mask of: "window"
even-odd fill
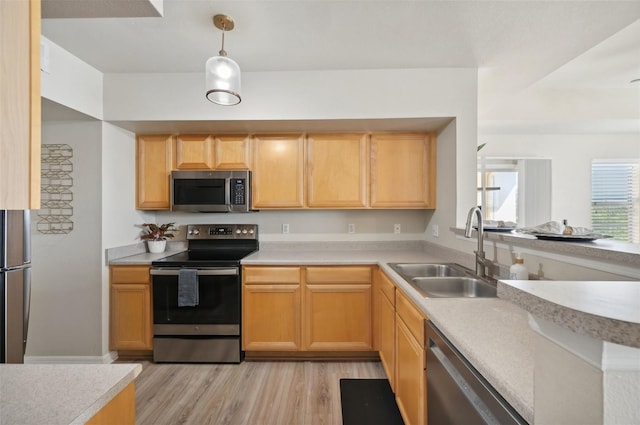
[[[611,235],[616,240],[635,243],[640,243],[640,160],[592,160],[592,192],[591,196],[592,202],[591,212],[593,232]]]

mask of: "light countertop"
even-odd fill
[[[498,296],[519,306],[532,314],[553,322],[572,331],[598,339],[623,345],[640,348],[640,282],[628,281],[512,281],[508,280],[498,282]]]
[[[142,370],[141,364],[0,364],[0,423],[4,425],[18,424],[23,425],[53,425],[84,424],[126,387]]]

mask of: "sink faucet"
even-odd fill
[[[487,277],[487,267],[492,263],[485,258],[485,253],[483,249],[484,228],[483,223],[483,214],[480,206],[476,206],[471,208],[468,214],[464,236],[469,239],[472,235],[472,228],[473,216],[477,215],[477,249],[475,252],[476,261],[475,259],[476,266],[475,270],[477,274],[483,277]]]

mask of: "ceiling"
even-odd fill
[[[165,73],[202,72],[207,59],[220,49],[221,33],[212,25],[212,15],[219,13],[229,14],[235,21],[235,30],[226,34],[225,49],[244,71],[322,70],[467,67],[479,68],[479,119],[496,120],[513,106],[515,97],[532,90],[595,90],[607,96],[613,93],[640,97],[640,84],[629,83],[640,76],[640,1],[547,0],[543,1],[373,0],[306,0],[286,1],[264,0],[125,0],[94,0],[90,2],[75,0],[43,0],[42,33],[49,39],[104,73]],[[78,8],[79,2],[93,6]]]

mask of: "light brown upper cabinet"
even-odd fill
[[[223,136],[214,136],[214,169],[250,169],[250,139],[249,135],[225,135]]]
[[[252,152],[253,162],[252,189],[253,209],[285,209],[302,208],[304,204],[304,135],[279,135],[269,134],[267,135],[255,135],[252,139]]]
[[[136,209],[144,209],[157,210],[170,208],[170,173],[173,168],[172,153],[173,141],[173,137],[169,135],[149,135],[147,136],[138,136],[137,140],[136,155],[136,162],[137,166],[136,175]]]
[[[213,143],[212,137],[208,135],[178,135],[175,141],[175,148],[176,168],[179,170],[195,170],[193,169],[208,170],[213,169],[213,151],[212,147]]]
[[[40,65],[40,0],[28,1],[0,1],[0,52],[0,112],[0,209],[40,209],[40,170],[41,120]]]
[[[307,206],[311,208],[364,208],[367,204],[368,150],[368,135],[361,133],[353,133],[331,134],[308,134],[307,139],[307,164],[306,168],[307,182]]]
[[[375,133],[371,135],[370,146],[371,152],[370,175],[370,205],[374,208],[416,208],[433,209],[436,205],[436,138],[434,133]]]

